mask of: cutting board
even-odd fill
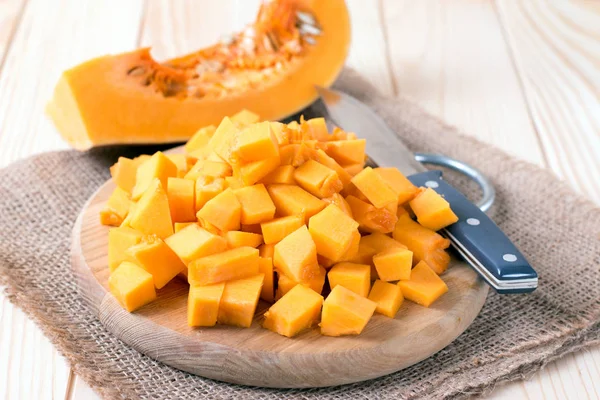
[[[107,261],[108,227],[99,224],[99,213],[115,186],[108,180],[88,201],[75,223],[72,241],[72,264],[81,293],[105,327],[128,345],[152,358],[179,369],[208,378],[247,385],[282,388],[319,387],[350,383],[378,377],[400,370],[427,358],[447,346],[470,325],[479,312],[487,296],[488,288],[472,269],[462,261],[453,258],[450,269],[442,276],[450,290],[428,309],[406,300],[394,320],[376,313],[359,336],[338,337],[321,336],[317,328],[307,331],[294,338],[286,338],[261,327],[262,315],[270,306],[261,300],[251,327],[246,329],[226,326],[218,326],[207,328],[191,328],[187,326],[186,308],[188,285],[183,279],[176,278],[157,293],[158,299],[133,313],[125,312],[108,290],[109,271]]]

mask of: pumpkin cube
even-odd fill
[[[320,326],[321,328],[321,334],[328,336],[357,335],[361,333],[371,318],[377,306],[377,303],[357,294],[339,284],[334,288],[324,301]]]
[[[275,299],[278,300],[282,297],[288,292],[295,286],[299,284],[304,286],[314,291],[319,294],[321,294],[325,283],[327,272],[325,268],[321,266],[318,266],[318,273],[306,281],[301,283],[298,282],[282,274],[279,274],[276,295]]]
[[[350,245],[348,249],[341,258],[340,261],[349,261],[355,258],[355,257],[358,253],[360,246],[360,242],[361,236],[359,232],[358,231],[354,231],[352,235],[352,239]],[[368,261],[367,264],[369,264]]]
[[[161,289],[178,274],[186,268],[184,264],[174,251],[161,239],[153,235],[143,237],[140,243],[129,248],[126,252],[135,259],[138,264],[152,275],[157,289]]]
[[[120,304],[128,311],[132,312],[157,298],[152,275],[139,266],[133,263],[125,261],[118,266],[109,277],[109,290]]]
[[[240,181],[237,177],[230,176],[224,178],[226,187],[233,189],[233,190],[238,189],[245,187],[244,183]]]
[[[225,286],[219,307],[217,321],[221,324],[243,327],[250,327],[254,316],[263,284],[264,278],[263,274],[256,274],[247,278],[226,282]]]
[[[360,238],[357,253],[352,257],[345,261],[347,261],[359,264],[372,264],[372,260],[373,256],[377,253],[377,250],[368,243],[364,239],[369,236],[364,236]],[[372,270],[372,276],[373,274],[373,268]]]
[[[434,231],[426,228],[411,219],[407,212],[405,212],[399,216],[393,234],[394,239],[406,246],[409,250],[413,252],[413,263],[423,261],[438,274],[442,274],[448,267],[450,260],[450,255],[444,250],[449,247],[450,241],[444,238]]]
[[[177,177],[179,177],[183,178],[186,174],[188,169],[188,163],[187,156],[183,154],[170,154],[166,156],[176,165],[177,169]]]
[[[268,186],[267,189],[276,207],[278,216],[284,216],[304,214],[305,222],[311,217],[323,209],[328,204],[299,187],[294,185],[288,185],[274,184]]]
[[[276,207],[263,184],[258,184],[241,188],[233,191],[241,205],[241,223],[246,225],[259,224],[265,221],[271,220],[275,216]]]
[[[120,226],[128,214],[130,210],[132,203],[127,192],[119,187],[116,187],[109,198],[104,208],[100,213],[100,220],[103,225],[116,226]]]
[[[165,242],[177,255],[185,265],[196,259],[217,253],[224,252],[227,248],[227,241],[223,238],[209,232],[197,224],[191,224],[191,225],[174,234],[166,239]]]
[[[325,118],[313,118],[306,121],[305,122],[306,127],[309,135],[312,138],[322,142],[329,140],[329,135],[327,126]]]
[[[309,280],[319,272],[317,260],[316,246],[307,228],[303,225],[275,245],[274,252],[274,265],[277,270],[297,282],[305,282]]]
[[[270,126],[273,133],[277,139],[279,147],[284,145],[289,144],[289,139],[287,131],[285,124],[282,123],[277,121],[270,121]]]
[[[396,207],[398,196],[381,176],[370,167],[366,167],[350,180],[373,205],[378,208],[384,207],[390,203],[394,203]]]
[[[359,230],[366,232],[375,232],[388,233],[393,231],[397,218],[396,214],[385,208],[378,208],[352,195],[348,195],[346,200],[352,211],[353,218],[359,223]]]
[[[274,273],[273,261],[271,257],[265,258],[261,256],[259,259],[259,273],[264,274],[264,280],[261,292],[260,298],[268,302],[273,303],[275,294],[274,283],[275,274]]]
[[[185,145],[185,149],[186,153],[190,153],[196,150],[205,148],[208,144],[216,129],[215,125],[210,125],[199,129],[188,141]]]
[[[235,149],[233,151],[236,156],[243,162],[250,162],[262,160],[268,158],[279,157],[279,146],[278,141],[271,129],[269,122],[262,122],[247,126],[246,128],[239,133]]]
[[[216,178],[224,178],[232,175],[232,167],[227,163],[221,160],[214,161],[212,160],[198,160],[193,166],[185,175],[184,178],[190,180],[197,180],[201,176]]]
[[[227,242],[229,248],[248,247],[252,247],[256,248],[262,244],[263,240],[262,235],[248,232],[236,231],[230,231],[226,232],[224,236]]]
[[[295,184],[294,174],[295,168],[291,165],[281,165],[275,169],[270,173],[260,180],[261,183],[266,184]]]
[[[232,163],[232,150],[234,147],[238,136],[239,128],[229,117],[224,117],[214,133],[208,143],[209,148],[223,160],[229,163]]]
[[[310,218],[308,227],[311,235],[316,245],[317,253],[333,261],[338,261],[343,257],[349,248],[355,236],[359,224],[334,205],[329,205],[326,208]]]
[[[175,222],[174,225],[174,233],[178,233],[179,232],[188,226],[193,225],[197,225],[199,226],[197,222]]]
[[[327,154],[336,160],[341,165],[364,163],[365,159],[365,155],[366,139],[353,139],[349,140],[328,141],[325,150]]]
[[[362,171],[365,165],[363,161],[362,163],[352,164],[344,166],[344,169],[353,177]]]
[[[458,221],[456,214],[452,211],[448,202],[434,190],[430,187],[419,192],[414,199],[409,202],[411,208],[414,212],[419,223],[426,228],[436,231],[441,229]]]
[[[335,171],[342,183],[345,189],[350,183],[352,177],[337,161],[332,158],[322,149],[317,149],[311,153],[310,157],[321,164]]]
[[[404,298],[401,291],[400,286],[379,280],[376,280],[373,285],[368,297],[371,300],[377,303],[376,312],[392,318],[394,318],[403,302]]]
[[[264,222],[260,225],[265,244],[273,244],[277,243],[294,231],[304,225],[304,217],[303,213],[298,215],[292,215],[271,220],[272,221]]]
[[[250,247],[241,247],[196,259],[188,264],[188,278],[190,284],[205,285],[227,281],[246,278],[257,274],[259,270],[259,254],[258,250]]]
[[[211,285],[203,286],[191,285],[189,290],[188,297],[187,313],[188,319],[188,326],[194,327],[197,326],[214,326],[217,321],[219,306],[225,287],[225,283],[218,283]]]
[[[260,257],[265,258],[269,258],[273,259],[274,257],[274,244],[262,244],[259,248],[259,253]]]
[[[291,337],[295,336],[303,330],[309,328],[315,324],[318,320],[323,302],[323,297],[314,291],[307,288],[302,285],[296,285],[272,306],[269,309],[264,315],[265,319],[263,325],[263,327],[284,336]]]
[[[123,261],[129,261],[133,262],[134,260],[131,256],[127,254],[126,250],[140,242],[143,236],[141,232],[135,230],[129,227],[119,227],[117,228],[113,228],[109,230],[108,239],[108,262],[111,274]]]
[[[167,193],[172,222],[189,222],[196,221],[194,196],[195,188],[195,182],[186,179],[169,177],[167,183]]]
[[[244,109],[230,117],[232,121],[242,126],[245,126],[256,123],[260,121],[260,116],[248,110]]]
[[[139,162],[133,160],[125,157],[119,157],[117,163],[116,163],[110,167],[110,171],[113,182],[119,187],[126,192],[130,194],[136,182],[136,174]]]
[[[335,265],[328,271],[327,275],[331,289],[332,289],[339,285],[343,286],[348,289],[361,296],[366,297],[368,296],[371,284],[370,273],[371,267],[367,264],[356,264],[348,262],[343,262]]]
[[[310,158],[311,148],[303,143],[291,143],[280,147],[280,165],[290,165],[293,167],[297,167],[305,163]]]
[[[328,197],[342,190],[343,185],[336,172],[333,170],[313,160],[308,160],[294,171],[294,179],[301,187],[318,198]]]
[[[327,203],[336,205],[341,210],[347,215],[351,218],[353,218],[352,210],[347,202],[342,195],[338,193],[334,193],[331,197],[323,198],[323,201],[327,202]]]
[[[423,306],[428,307],[442,295],[448,291],[447,284],[423,261],[421,261],[413,268],[410,280],[397,282],[405,298]]]
[[[210,200],[198,211],[196,215],[199,220],[205,221],[213,225],[222,231],[239,230],[242,210],[241,205],[237,197],[231,189],[227,189]]]
[[[159,151],[154,154],[150,159],[144,162],[137,168],[136,175],[136,183],[132,190],[132,200],[139,200],[142,196],[153,183],[154,179],[158,178],[163,186],[161,187],[166,187],[168,177],[177,177],[178,172],[177,167],[166,155]]]
[[[199,211],[207,202],[215,197],[226,189],[225,179],[219,178],[213,179],[205,176],[201,176],[196,180],[195,187],[195,212]]]
[[[389,282],[389,281],[406,280],[410,279],[411,274],[413,253],[409,250],[401,248],[393,248],[376,254],[373,258],[373,262],[378,273],[379,279]]]
[[[247,186],[253,185],[265,177],[281,165],[279,155],[274,157],[266,158],[262,160],[240,164],[235,164],[233,168],[233,176]]]
[[[398,204],[403,204],[414,198],[418,191],[418,188],[411,183],[398,169],[393,167],[391,168],[375,168],[374,170],[392,189],[398,196]]]
[[[131,212],[131,219],[128,221],[130,226],[144,234],[150,235],[154,234],[163,239],[173,234],[173,224],[167,195],[160,180],[156,177],[148,187],[134,208]]]
[[[383,252],[387,250],[398,249],[406,249],[406,246],[390,237],[386,235],[379,233],[372,233],[361,238],[361,243],[373,249],[375,253],[379,253]]]

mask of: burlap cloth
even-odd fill
[[[0,171],[0,281],[8,298],[34,320],[67,359],[76,373],[106,398],[216,399],[317,398],[387,399],[461,397],[487,392],[500,383],[529,376],[549,362],[568,353],[600,342],[600,209],[574,192],[550,173],[530,164],[517,160],[494,148],[462,135],[406,100],[382,98],[359,77],[346,70],[336,86],[362,99],[382,115],[414,151],[443,153],[478,166],[494,181],[498,196],[493,218],[515,242],[540,274],[540,287],[530,295],[498,295],[491,292],[481,313],[467,331],[446,348],[423,362],[394,374],[370,381],[338,387],[306,390],[281,390],[254,388],[222,383],[187,374],[155,361],[130,348],[111,335],[90,312],[79,296],[70,267],[70,237],[73,224],[86,199],[109,177],[108,168],[119,156],[155,151],[149,148],[105,148],[82,153],[71,151],[48,153],[18,162]],[[475,194],[463,181],[449,177],[451,181],[470,193]]]

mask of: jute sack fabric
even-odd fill
[[[70,267],[70,237],[73,224],[84,203],[109,176],[108,168],[119,155],[132,156],[156,148],[105,148],[82,153],[71,151],[49,153],[15,163],[0,172],[0,281],[8,298],[34,320],[71,364],[75,372],[106,398],[209,399],[289,399],[366,399],[459,398],[487,392],[500,383],[529,376],[549,362],[568,353],[600,342],[600,209],[574,192],[550,173],[527,163],[515,160],[499,150],[462,135],[406,100],[384,98],[351,71],[345,71],[338,81],[337,87],[354,95],[374,108],[405,141],[412,150],[447,154],[477,166],[492,179],[499,194],[493,218],[515,242],[540,274],[540,288],[530,295],[498,295],[491,292],[481,313],[468,330],[449,346],[425,361],[397,373],[366,382],[331,388],[303,390],[282,390],[254,388],[222,383],[190,375],[157,362],[128,347],[105,330],[80,298]],[[447,179],[472,196],[477,192],[463,180],[448,174]]]

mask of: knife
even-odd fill
[[[514,244],[486,214],[442,178],[442,172],[438,170],[428,170],[420,163],[416,161],[413,154],[379,116],[367,106],[348,94],[333,90],[316,87],[326,111],[325,117],[345,130],[353,132],[358,136],[366,139],[366,151],[370,159],[382,166],[397,167],[414,185],[431,187],[449,202],[453,211],[459,218],[457,222],[443,229],[440,233],[448,238],[456,249],[490,286],[501,294],[531,292],[537,288],[538,275]]]

